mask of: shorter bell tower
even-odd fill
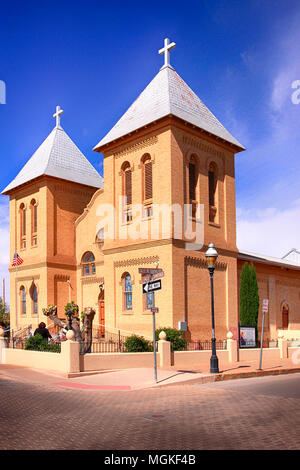
[[[77,297],[76,284],[75,231],[74,225],[75,221],[85,208],[95,191],[102,186],[102,178],[62,128],[60,122],[63,110],[58,106],[53,116],[56,120],[56,126],[28,161],[13,181],[1,193],[9,196],[10,238],[10,258],[12,262],[15,252],[20,256],[21,264],[9,267],[10,275],[10,307],[12,328],[26,326],[30,324],[37,325],[40,321],[45,320],[42,310],[50,304],[57,305],[59,317],[64,315],[64,305]]]

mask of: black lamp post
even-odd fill
[[[214,271],[216,266],[216,262],[218,254],[213,243],[210,243],[207,250],[205,254],[207,261],[208,268],[210,276],[211,292],[211,303],[212,325],[212,355],[210,361],[210,373],[219,373],[218,356],[217,358],[216,349],[215,327],[214,308],[214,288],[213,281]]]

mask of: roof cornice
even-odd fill
[[[221,138],[211,133],[177,117],[178,116],[168,115],[150,123],[113,141],[93,149],[95,151],[104,154],[113,150],[114,150],[122,145],[131,143],[138,138],[140,138],[154,132],[169,126],[173,126],[186,131],[187,130],[197,137],[203,138],[209,142],[218,145],[224,149],[233,153],[238,153],[247,150],[243,147],[240,147]]]

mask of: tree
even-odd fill
[[[8,308],[7,304],[4,305],[3,300],[4,299],[0,297],[0,324],[3,324],[6,328],[10,323],[10,319],[9,315]]]
[[[92,325],[95,314],[95,311],[91,308],[85,308],[82,317],[83,325],[80,329],[79,307],[73,301],[65,306],[65,314],[69,311],[72,312],[71,319],[71,327],[74,332],[75,336],[74,340],[80,343],[80,352],[83,354],[87,353],[90,349],[92,342]],[[56,324],[61,328],[69,329],[67,320],[62,320],[57,317],[57,306],[50,305],[45,309],[43,309],[43,314],[47,316]]]
[[[246,262],[243,267],[241,274],[240,285],[240,324],[243,326],[253,326],[257,328],[259,309],[259,303],[258,286],[256,272],[254,265]]]

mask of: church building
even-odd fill
[[[241,269],[246,261],[254,263],[257,272],[260,300],[269,299],[269,311],[265,319],[266,337],[275,340],[279,329],[300,331],[300,265],[287,259],[279,259],[239,252],[236,243],[235,160],[245,148],[231,135],[173,68],[170,63],[170,50],[176,46],[167,39],[159,53],[164,55],[164,64],[157,74],[115,125],[93,149],[103,156],[103,179],[78,148],[61,126],[61,108],[55,109],[56,126],[14,179],[2,192],[10,198],[10,261],[16,252],[24,262],[16,266],[10,265],[10,306],[12,327],[35,326],[46,319],[41,310],[49,305],[57,305],[59,317],[64,317],[64,306],[71,301],[77,302],[80,311],[89,306],[96,310],[95,325],[150,336],[152,331],[152,307],[157,307],[156,326],[178,328],[183,321],[187,328],[187,338],[193,340],[211,339],[211,312],[210,281],[205,255],[209,243],[213,242],[219,254],[214,275],[216,337],[223,340],[230,329],[236,335],[239,318],[239,286]],[[143,293],[142,284],[150,278],[140,268],[162,268],[161,290]],[[187,224],[195,235],[193,239],[185,230]]]

